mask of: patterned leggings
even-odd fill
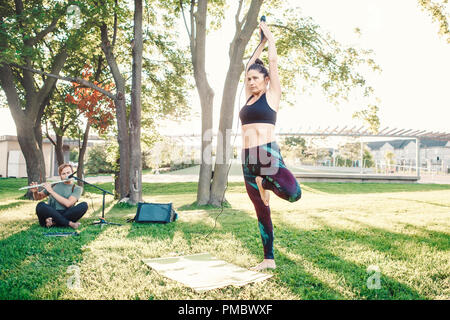
[[[295,202],[301,198],[301,189],[299,184],[294,176],[286,167],[282,158],[278,144],[274,141],[266,144],[242,150],[242,165],[246,189],[249,196],[254,205],[256,211],[260,233],[264,249],[264,259],[273,259],[273,243],[274,235],[269,206],[265,206],[261,198],[255,179],[258,175],[263,178],[262,185],[264,189],[273,191],[277,196],[290,202]]]

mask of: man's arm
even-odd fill
[[[33,193],[33,196],[34,200],[41,200],[47,197],[47,195],[43,192],[37,192]]]
[[[65,207],[68,208],[72,207],[78,200],[76,197],[72,196],[68,197],[70,198],[65,198],[57,193],[53,190],[50,183],[46,183],[45,185],[44,183],[44,187],[51,196],[59,203]]]
[[[35,200],[40,200],[46,198],[47,196],[48,195],[43,192],[39,192],[37,187],[29,190],[32,192],[33,198]],[[37,183],[36,182],[33,182],[29,185],[37,185]]]

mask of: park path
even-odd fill
[[[198,182],[198,175],[187,175],[183,174],[179,175],[173,174],[161,174],[157,175],[151,174],[143,175],[142,181],[148,183],[159,183],[182,182]],[[429,175],[425,175],[417,182],[423,184],[450,184],[450,176]],[[90,183],[95,183],[112,182],[113,180],[111,176],[95,176],[91,177],[87,177],[86,181]],[[229,175],[229,182],[244,182],[242,175]],[[55,176],[53,180],[58,180]]]
[[[148,183],[159,183],[182,182],[198,182],[198,175],[194,174],[182,174],[178,175],[174,174],[148,174],[142,176],[142,181]],[[89,176],[84,179],[90,183],[100,183],[113,182],[112,176],[108,175],[103,175],[99,176]],[[229,175],[229,182],[243,182],[244,180],[242,175]],[[52,177],[49,181],[55,181],[59,180],[59,177]]]
[[[144,174],[141,181],[148,183],[159,183],[182,182],[198,182],[199,166],[195,166],[166,173],[158,174]],[[450,184],[450,175],[444,175],[422,174],[421,178],[418,183],[429,184]],[[244,182],[241,164],[237,163],[233,163],[230,169],[229,176],[229,182]],[[99,183],[112,182],[113,180],[112,175],[99,175],[97,176],[90,176],[86,177],[86,181],[90,183]],[[336,171],[322,168],[297,167],[295,168],[291,168],[293,172],[301,171],[306,172],[332,172],[337,173]],[[55,181],[59,180],[59,177],[52,177],[51,181]],[[345,168],[338,173],[344,173],[348,171],[343,171]]]

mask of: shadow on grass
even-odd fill
[[[438,184],[416,184],[384,183],[334,183],[306,182],[300,185],[308,187],[308,191],[314,193],[316,191],[331,194],[354,194],[377,193],[411,192],[435,191],[446,190],[450,190],[450,185]]]
[[[209,225],[201,221],[191,222],[184,222],[179,219],[171,223],[139,223],[133,222],[128,235],[127,238],[150,237],[154,239],[162,240],[169,239],[173,240],[174,234],[178,231],[183,233],[188,245],[192,247],[198,239],[199,237],[204,238],[214,228]],[[211,214],[215,213],[217,215],[217,208],[212,206],[207,208],[203,206],[185,205],[177,209],[177,213],[181,216],[183,215],[187,216],[193,214],[188,212],[182,212],[192,210],[194,208],[197,210],[204,210]],[[190,209],[181,209],[184,207]]]
[[[4,204],[0,205],[0,211],[7,210],[7,209],[16,208],[21,206],[29,202],[25,200],[19,200],[21,201],[10,202],[12,203]]]
[[[411,242],[418,246],[425,244],[436,249],[437,250],[445,252],[450,249],[450,238],[448,234],[436,231],[428,230],[424,228],[419,228],[410,224],[401,224],[406,228],[415,230],[427,234],[425,235],[411,235],[389,231],[381,228],[378,228],[360,221],[343,217],[341,218],[345,220],[363,226],[368,234],[342,229],[337,231],[342,237],[348,237],[362,244],[365,244],[377,250],[384,252],[397,259],[406,259],[410,258],[408,254],[402,251],[403,245],[405,243]],[[320,221],[324,226],[326,221],[317,217],[313,218]]]
[[[386,243],[392,235],[385,230],[371,230],[366,234],[333,228],[325,225],[325,221],[320,221],[325,228],[305,231],[297,229],[283,223],[275,222],[275,256],[277,260],[278,268],[269,272],[274,274],[273,280],[303,299],[347,299],[345,295],[307,270],[301,263],[280,252],[277,247],[305,259],[315,267],[336,275],[340,285],[353,292],[360,299],[426,299],[413,289],[382,273],[380,290],[368,290],[366,283],[368,276],[367,267],[343,259],[331,249],[334,243],[344,240],[351,245],[356,242],[384,253],[392,252],[396,256],[401,255],[400,247],[392,249],[392,245]],[[80,237],[57,238],[45,237],[41,234],[48,230],[35,224],[27,230],[20,232],[0,241],[0,299],[58,299],[68,290],[65,285],[67,266],[81,263],[83,254],[82,247],[96,239],[103,228],[91,227],[86,229],[83,225]],[[194,250],[199,241],[217,238],[230,233],[252,254],[262,259],[262,245],[254,213],[249,214],[245,211],[226,207],[219,217],[220,208],[207,208],[185,205],[176,210],[180,215],[191,214],[182,210],[200,210],[209,218],[217,221],[218,225],[206,239],[213,226],[200,219],[191,222],[182,221],[166,224],[133,224],[127,237],[132,238],[140,237],[160,240],[173,239],[176,232],[181,232],[188,245]],[[135,208],[119,209],[115,205],[104,215],[114,219],[135,213]],[[403,235],[397,240],[405,242],[422,240]],[[55,284],[47,294],[41,291],[50,283]],[[51,231],[70,231],[65,228],[56,228]],[[441,237],[432,240],[438,245]],[[101,214],[100,206],[94,214]],[[96,218],[90,217],[87,222]]]
[[[195,201],[194,203],[190,204],[188,204],[178,207],[178,210],[182,211],[201,210],[206,210],[204,211],[213,210],[219,210],[221,209],[217,207],[212,205],[206,204],[208,205],[197,205]],[[232,207],[228,204],[224,204],[224,208],[230,208]]]
[[[52,232],[63,232],[74,231],[70,228],[54,228],[50,231],[34,223],[29,229],[20,232],[0,241],[0,257],[1,261],[0,280],[0,299],[57,299],[68,290],[64,279],[68,278],[67,269],[70,265],[77,265],[81,263],[83,254],[82,250],[83,246],[93,241],[101,232],[100,228],[80,229],[80,236],[62,237],[46,237],[43,233]],[[47,290],[42,288],[51,283],[51,289]]]
[[[273,280],[277,282],[280,286],[287,287],[302,299],[344,299],[345,297],[325,283],[307,271],[299,264],[277,250],[275,244],[275,256],[277,264],[277,269],[272,271],[267,270],[263,272],[275,274]],[[251,253],[263,260],[263,250],[257,220],[252,218],[244,211],[231,209],[226,211],[224,218],[220,221],[222,228],[215,230],[211,235],[211,237],[217,236],[217,233],[223,234],[231,231],[236,238],[241,242],[243,247],[247,248]],[[288,231],[290,237],[298,237],[298,232],[292,231]],[[211,218],[215,218],[215,215],[211,214]]]
[[[279,282],[282,286],[286,286],[294,293],[298,295],[303,299],[348,299],[337,289],[333,288],[310,273],[298,262],[293,260],[276,249],[281,247],[294,254],[302,257],[317,267],[335,275],[341,281],[340,285],[355,293],[356,297],[360,299],[427,299],[411,288],[390,277],[382,275],[382,288],[378,290],[371,290],[367,288],[367,279],[371,275],[367,273],[367,266],[359,265],[341,258],[330,250],[332,244],[343,239],[349,239],[350,245],[354,240],[366,245],[371,243],[374,249],[384,252],[390,251],[389,246],[385,246],[386,237],[390,237],[389,233],[379,230],[379,234],[365,235],[328,228],[308,231],[299,230],[282,223],[275,223],[275,256],[277,263],[274,280]],[[212,236],[216,233],[232,232],[235,237],[253,254],[262,258],[262,246],[256,219],[252,219],[247,213],[239,210],[228,209],[220,221],[222,228],[216,229]],[[404,237],[402,241],[410,241],[414,239]],[[212,219],[216,216],[211,214]]]
[[[396,200],[401,200],[410,202],[414,202],[431,205],[436,206],[445,207],[450,208],[450,205],[448,205],[440,203],[432,202],[428,201],[424,201],[412,199],[408,199],[396,198],[390,197],[387,199]]]
[[[173,239],[174,233],[179,227],[177,226],[178,222],[174,222],[165,224],[155,223],[141,223],[131,222],[131,227],[127,236],[127,238],[138,238],[149,237],[152,239],[162,240],[167,239]]]
[[[127,238],[140,238],[149,237],[153,239],[162,240],[169,239],[173,240],[174,234],[176,231],[187,232],[186,223],[180,222],[179,218],[178,220],[170,223],[155,223],[129,222],[131,225]],[[115,213],[120,212],[125,215],[129,218],[134,218],[137,211],[137,206],[122,206],[119,204],[114,205]],[[189,210],[191,209],[185,209],[190,205],[186,205],[176,209],[176,211],[179,215],[184,213],[181,211]],[[149,196],[150,194],[148,191],[144,196]],[[177,188],[174,183],[173,187]]]
[[[357,299],[399,299],[403,300],[416,299],[427,299],[415,290],[393,278],[381,273],[381,289],[369,289],[367,285],[367,281],[370,275],[366,270],[370,265],[360,265],[344,259],[329,249],[334,243],[341,241],[346,241],[350,247],[352,242],[356,242],[381,252],[386,253],[391,252],[392,248],[388,243],[389,233],[385,234],[382,241],[382,234],[370,235],[361,235],[355,232],[349,232],[345,230],[335,230],[332,228],[326,228],[318,230],[301,231],[286,224],[278,224],[276,231],[279,240],[275,243],[284,248],[314,264],[318,268],[323,269],[336,275],[339,279],[339,284],[348,288],[355,294]],[[298,284],[294,291],[306,294],[310,298],[316,299],[314,292],[317,288],[310,288],[310,290],[305,290],[304,286]],[[291,241],[293,234],[297,234],[297,241]],[[408,259],[405,255],[404,260]],[[390,254],[387,255],[392,258]]]
[[[116,223],[122,224],[126,222],[125,216],[131,213],[134,208],[123,208],[111,197],[107,197],[105,200],[104,217],[106,221]],[[83,219],[91,223],[95,221],[99,221],[103,214],[103,206],[101,201],[94,206],[92,197],[83,199],[88,203],[88,211]],[[85,217],[89,214],[89,218]]]
[[[70,276],[67,272],[67,268],[72,265],[79,265],[82,261],[82,248],[97,238],[102,231],[101,227],[89,226],[101,213],[102,207],[95,209],[91,208],[93,216],[86,218],[86,214],[80,221],[81,225],[76,231],[80,236],[57,237],[45,236],[46,233],[73,232],[72,228],[57,227],[47,228],[41,227],[36,218],[34,223],[26,230],[14,234],[0,241],[0,299],[57,299],[68,290],[65,280]],[[105,213],[109,208],[111,201],[105,203]],[[48,284],[52,284],[50,289],[44,289]],[[11,224],[14,228],[17,224]]]
[[[26,192],[26,190],[19,190],[19,188],[29,185],[26,178],[0,178],[0,201],[4,200],[13,199],[18,199],[22,197]]]
[[[449,251],[450,249],[450,236],[449,232],[442,232],[438,231],[430,230],[426,228],[420,227],[406,223],[399,223],[402,224],[405,228],[410,229],[412,229],[427,234],[427,237],[421,237],[421,239],[425,239],[425,242],[429,239],[431,238],[431,242],[436,241],[442,242],[438,247],[438,248],[442,247],[441,251]]]

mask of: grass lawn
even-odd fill
[[[262,247],[253,206],[246,193],[243,183],[230,183],[226,195],[230,204],[218,218],[215,230],[206,238],[220,210],[213,208],[199,208],[192,205],[196,198],[196,183],[143,184],[144,199],[148,202],[173,202],[179,217],[177,222],[165,225],[144,225],[125,223],[126,219],[134,216],[136,208],[122,208],[108,195],[106,203],[106,219],[124,226],[100,226],[88,225],[101,215],[101,195],[89,188],[82,199],[89,203],[89,210],[81,221],[80,236],[60,238],[42,236],[47,231],[72,231],[72,229],[56,228],[48,230],[39,226],[34,210],[37,202],[21,199],[22,192],[16,189],[27,184],[25,179],[0,179],[0,299],[450,299],[450,185],[396,184],[304,183],[302,200],[292,204],[271,195],[271,209],[274,226],[276,270],[267,271],[275,276],[265,281],[240,287],[231,287],[198,293],[176,282],[159,275],[144,264],[141,259],[209,252],[220,259],[248,268],[262,260]],[[80,289],[69,289],[66,282],[74,274],[67,272],[70,265],[78,265],[80,272]],[[380,285],[378,289],[368,288],[368,279],[378,275],[368,270],[370,266],[378,266]],[[112,189],[111,183],[105,183],[103,187]]]

